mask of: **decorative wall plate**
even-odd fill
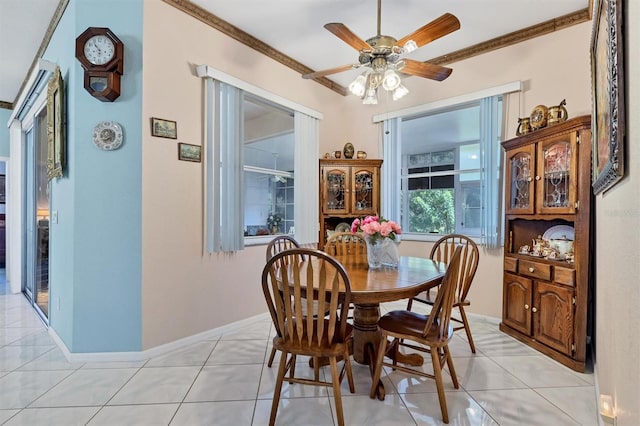
[[[105,121],[99,123],[94,127],[93,136],[93,140],[95,144],[99,149],[107,151],[110,150],[114,150],[120,147],[123,142],[123,135],[122,126],[118,123],[114,121]]]
[[[338,224],[335,229],[336,232],[349,232],[351,231],[351,227],[348,223],[344,222],[342,222]]]
[[[573,241],[575,237],[575,231],[574,227],[566,225],[557,225],[551,227],[544,232],[542,238],[548,241],[552,239],[561,239],[565,238],[569,240]]]

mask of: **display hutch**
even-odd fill
[[[347,231],[345,224],[351,225],[354,219],[369,215],[378,215],[380,207],[380,168],[383,160],[375,159],[320,159],[319,167],[320,171],[320,215],[319,220],[320,224],[318,244],[318,248],[322,250],[327,238],[327,231],[335,231],[338,226],[338,231]]]
[[[503,312],[501,330],[578,372],[585,370],[590,306],[591,254],[592,240],[591,141],[590,116],[581,116],[558,124],[531,132],[502,143],[506,156],[505,181],[505,228],[503,299]]]

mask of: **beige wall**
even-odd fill
[[[385,101],[376,107],[363,106],[354,96],[343,97],[314,82],[301,79],[295,72],[242,45],[162,2],[146,0],[144,18],[144,83],[143,128],[147,129],[149,116],[178,121],[178,140],[151,138],[146,130],[143,137],[143,349],[149,348],[264,312],[265,308],[259,281],[265,246],[251,247],[232,255],[209,256],[202,254],[202,164],[177,161],[177,141],[201,145],[203,132],[203,82],[194,75],[194,65],[207,64],[252,84],[323,113],[324,117],[320,125],[320,154],[342,148],[345,142],[351,141],[357,150],[364,149],[372,159],[381,156],[380,127],[371,123],[373,115],[460,95],[518,80],[525,81],[525,90],[511,107],[508,134],[514,136],[518,116],[525,116],[538,104],[553,105],[566,98],[570,117],[590,112],[588,50],[590,25],[584,24],[452,65],[454,72],[447,81],[439,83],[413,77],[405,81],[412,93],[400,102]],[[497,317],[501,316],[502,254],[500,250],[489,253],[483,250],[476,282],[471,293],[472,301],[471,312]],[[401,245],[401,253],[426,255],[430,244],[404,241]],[[166,31],[166,22],[171,22],[172,31]],[[559,74],[559,69],[573,71]]]
[[[626,171],[627,177],[606,193],[596,198],[596,233],[597,237],[596,270],[596,365],[600,393],[612,396],[617,409],[618,425],[636,426],[640,420],[640,364],[637,357],[640,352],[640,334],[637,329],[640,322],[640,263],[639,259],[640,235],[640,173],[640,149],[638,142],[640,135],[640,61],[637,53],[640,46],[640,3],[634,0],[625,1],[628,31],[624,39],[626,52],[635,52],[626,56],[627,90],[627,106]]]

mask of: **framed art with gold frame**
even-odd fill
[[[48,181],[55,177],[62,177],[65,160],[65,117],[64,94],[64,83],[58,66],[56,68],[48,84],[47,95],[47,104],[46,108],[47,114],[47,136],[48,140],[47,169]]]
[[[624,176],[625,129],[623,44],[622,21],[622,0],[594,0],[593,26],[590,51],[591,55],[592,103],[592,150],[593,154],[592,185],[594,194],[598,194],[609,189]]]

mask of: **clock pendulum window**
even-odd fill
[[[124,45],[120,40],[109,28],[89,27],[76,38],[76,56],[84,70],[84,87],[87,92],[98,99],[105,102],[112,102],[120,96],[121,90],[121,77],[123,73],[124,51]]]

